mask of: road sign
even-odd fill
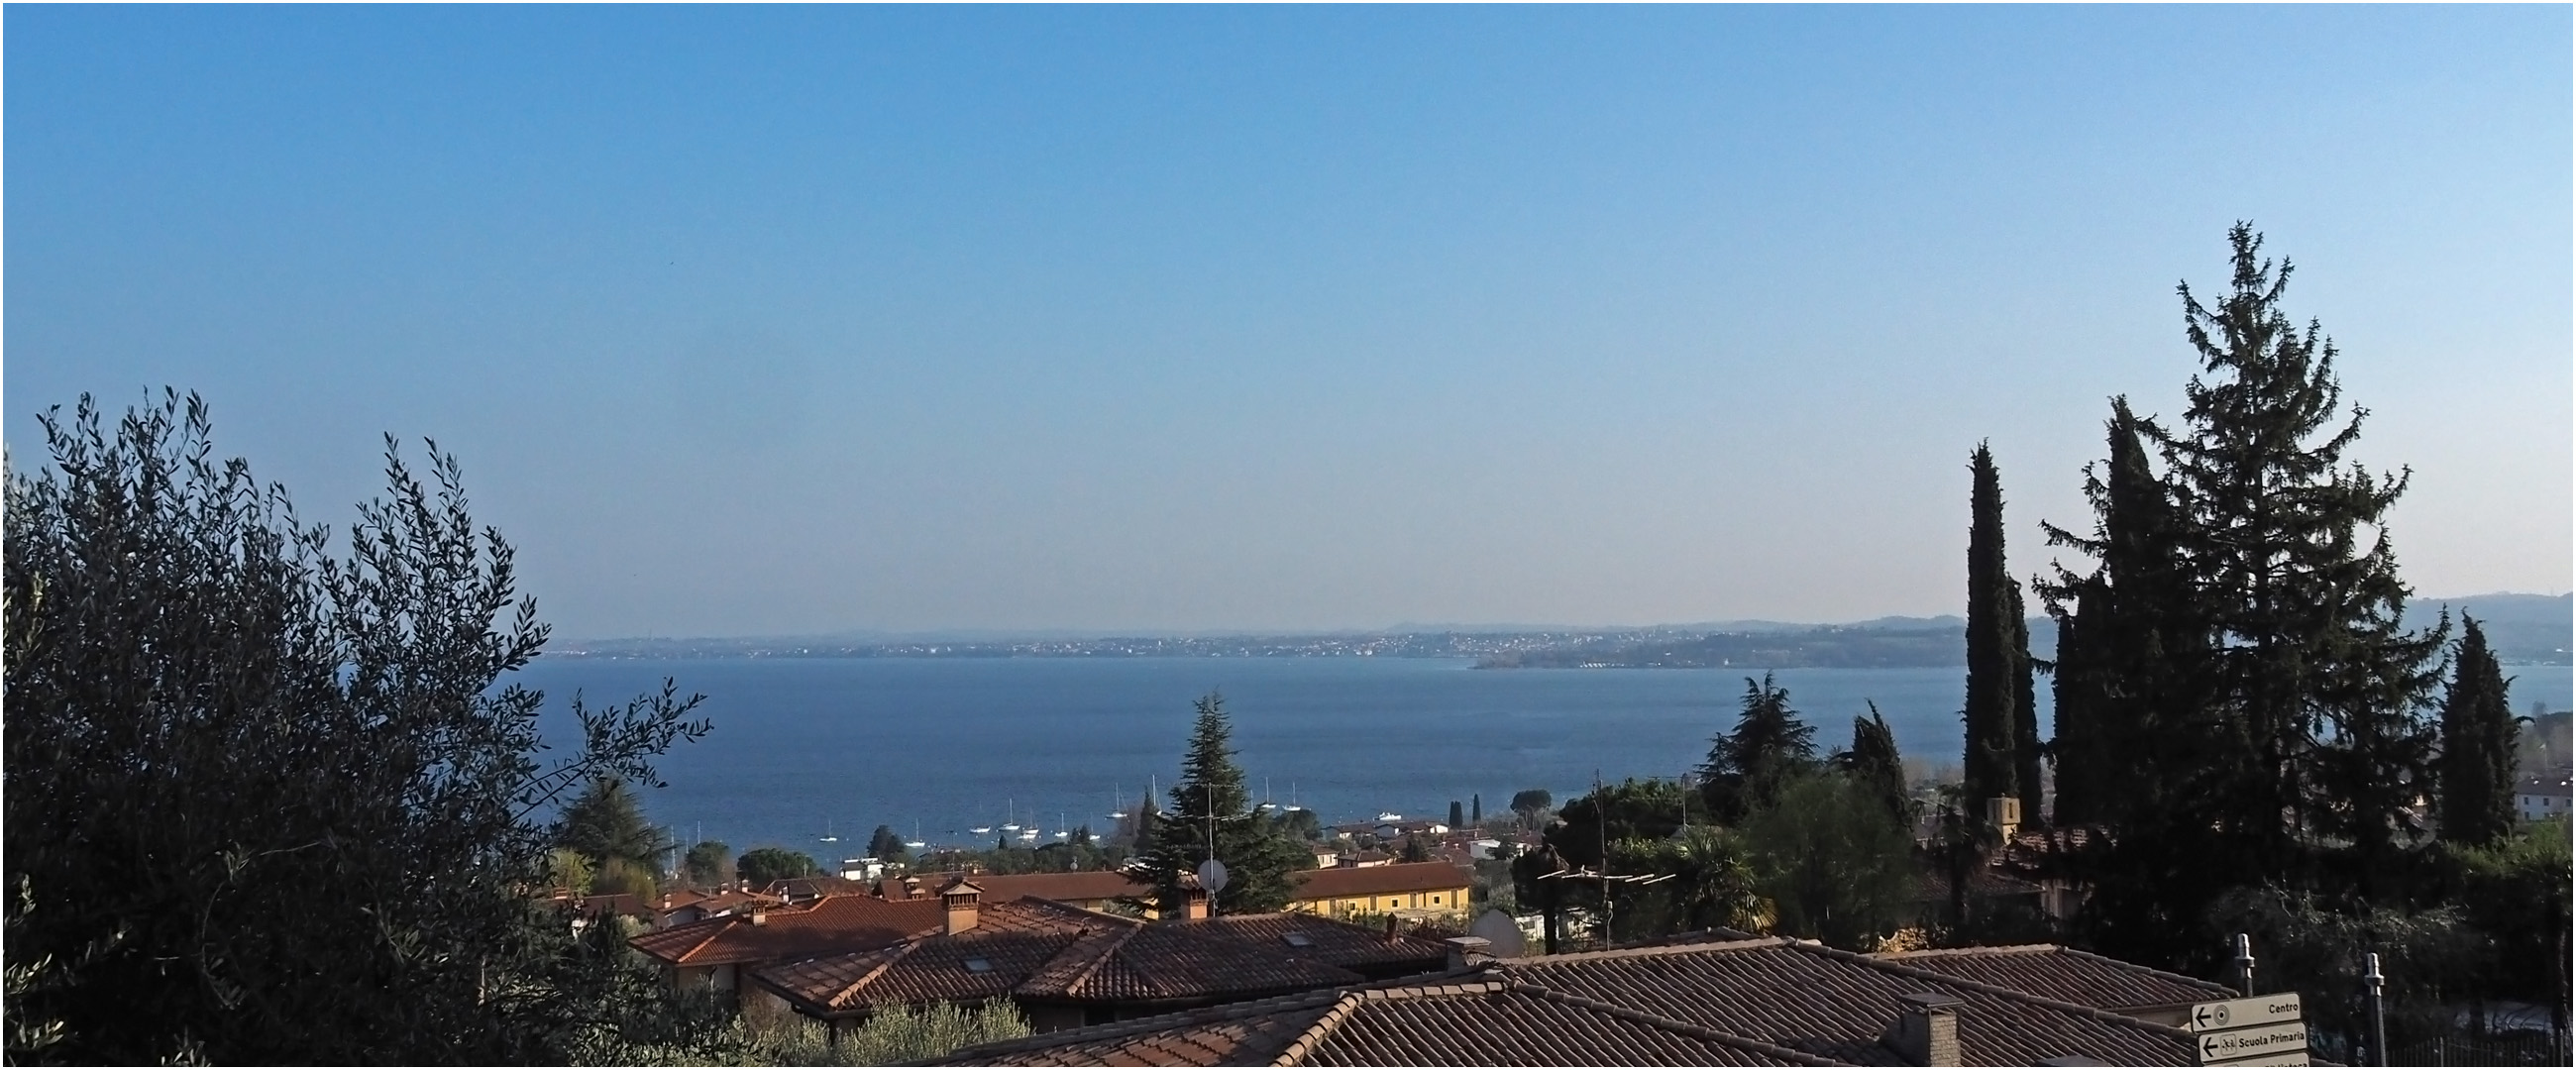
[[[2300,993],[2287,992],[2240,999],[2194,1004],[2184,1027],[2196,1033],[2239,1029],[2252,1026],[2297,1021],[2302,1017]]]
[[[1226,869],[1219,860],[1211,858],[1204,861],[1197,869],[1197,875],[1201,886],[1210,896],[1220,892],[1227,886],[1229,879]]]
[[[2220,1032],[2199,1032],[2194,1041],[2202,1064],[2238,1063],[2245,1060],[2290,1055],[2306,1056],[2307,1028],[2303,1022],[2286,1022]]]

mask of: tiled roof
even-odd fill
[[[1117,898],[1150,896],[1152,885],[1139,882],[1116,870],[1089,870],[1069,872],[1010,874],[977,873],[971,879],[983,890],[982,901],[988,903],[1024,898],[1048,899],[1063,902],[1089,902]],[[933,895],[962,872],[951,871],[916,874],[923,895]],[[904,881],[889,877],[875,887],[888,899],[901,899]]]
[[[669,965],[690,966],[777,962],[882,948],[941,927],[944,915],[936,900],[889,902],[870,896],[830,896],[799,906],[778,907],[760,912],[757,923],[749,912],[704,919],[632,938],[630,943],[640,951]]]
[[[1183,923],[1217,937],[1252,944],[1374,976],[1389,976],[1394,972],[1425,972],[1445,967],[1450,949],[1439,941],[1411,933],[1387,934],[1309,914],[1274,913],[1249,915],[1223,915]]]
[[[1270,915],[1151,923],[1092,912],[1045,900],[1025,899],[979,906],[977,928],[950,936],[934,931],[889,947],[795,961],[755,971],[752,979],[820,1017],[882,1005],[985,998],[1003,994],[1053,1001],[1120,1003],[1248,998],[1361,983],[1365,974],[1335,964],[1338,960],[1379,974],[1436,969],[1445,964],[1446,947],[1402,936],[1392,942],[1357,927],[1322,919]],[[1291,931],[1308,941],[1302,948],[1283,939]]]
[[[2110,1010],[2162,1007],[2235,997],[2235,991],[2225,986],[2056,945],[2043,944],[2002,947],[1912,951],[1874,956],[1883,961],[2000,986],[2054,1000]]]
[[[1554,990],[1848,1061],[1886,1063],[1896,1056],[1876,1042],[1885,1028],[1903,1012],[1902,995],[1933,992],[1959,997],[1961,1060],[1968,1065],[2033,1065],[2044,1059],[2076,1055],[2121,1065],[2187,1064],[2196,1060],[2187,1033],[2093,1008],[1813,944],[1775,939],[1580,954],[1507,961],[1510,976]]]
[[[1450,863],[1434,861],[1365,867],[1343,867],[1299,871],[1293,874],[1296,886],[1293,897],[1302,900],[1357,897],[1452,889],[1468,887],[1473,879],[1470,872]]]
[[[771,895],[800,900],[827,895],[866,894],[872,887],[868,882],[830,875],[775,879],[762,889]]]
[[[960,1050],[944,1061],[954,1065],[1064,1065],[1509,1066],[1652,1065],[1731,1066],[1834,1065],[1821,1057],[1502,979],[1468,977],[1431,980],[1275,998],[1037,1036]]]

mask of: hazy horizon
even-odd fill
[[[2047,570],[2039,523],[2090,526],[2079,486],[2113,394],[2172,419],[2193,370],[2174,284],[2224,285],[2227,226],[2250,219],[2297,268],[2286,309],[2336,338],[2346,401],[2371,412],[2353,459],[2414,478],[2391,517],[2402,574],[2416,590],[2567,592],[2576,551],[2576,254],[2567,7],[1658,8],[19,8],[6,9],[5,440],[14,465],[42,459],[34,414],[92,391],[114,412],[166,384],[205,395],[218,445],[340,530],[380,485],[382,432],[456,452],[478,515],[518,546],[522,586],[562,637],[1354,632],[1414,621],[1849,621],[1955,614],[1963,597],[1969,450],[1991,440],[2002,471],[2012,571]]]

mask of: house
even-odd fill
[[[666,893],[660,898],[653,927],[666,928],[755,908],[763,909],[786,904],[785,898],[767,893],[749,890],[746,885],[705,892],[684,889]]]
[[[2064,997],[2154,1001],[2167,993],[2155,983],[2093,990],[2076,983],[2051,996],[1784,938],[1761,938],[1480,962],[1473,938],[1459,938],[1460,966],[1441,974],[1215,1007],[970,1047],[944,1060],[953,1065],[1360,1065],[1399,1066],[1580,1065],[1819,1066],[1844,1065],[2192,1065],[2198,1060],[2191,1033]]]
[[[1389,914],[1415,920],[1436,916],[1463,919],[1468,915],[1472,872],[1449,862],[1430,862],[1341,867],[1301,871],[1293,875],[1295,886],[1288,910],[1339,918],[1360,914]]]
[[[994,903],[1023,898],[1045,899],[1089,910],[1108,910],[1121,901],[1151,898],[1154,887],[1115,869],[1047,873],[995,874],[952,872],[922,874],[901,880],[888,879],[873,886],[874,893],[889,899],[920,898],[961,877],[968,877],[982,889],[983,902]]]
[[[735,992],[745,968],[823,955],[879,949],[938,930],[942,922],[940,904],[932,899],[892,902],[865,895],[831,895],[799,905],[750,905],[735,911],[665,928],[630,939],[629,944],[662,967],[667,981],[676,989]]]
[[[2571,777],[2562,771],[2554,775],[2526,777],[2519,782],[2516,789],[2517,807],[2522,817],[2529,821],[2564,816],[2570,812],[2571,792]]]
[[[1040,1031],[1080,1027],[1212,1004],[1361,984],[1377,979],[1439,970],[1448,964],[1451,950],[1440,943],[1304,915],[1278,914],[1208,917],[1205,895],[1192,896],[1188,918],[1154,922],[1087,911],[1050,900],[1026,897],[988,901],[979,882],[958,877],[939,891],[940,927],[867,951],[812,956],[748,971],[745,1009],[785,1009],[827,1023],[835,1030],[885,1007],[941,1002],[970,1005],[1009,998]],[[776,1008],[755,1008],[755,1001],[772,1001]]]

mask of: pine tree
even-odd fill
[[[2453,677],[2441,713],[2442,752],[2439,762],[2438,812],[2442,839],[2465,846],[2487,846],[2504,838],[2514,826],[2513,781],[2517,730],[2507,701],[2506,681],[2477,621],[2464,616]]]
[[[1312,859],[1306,851],[1265,822],[1252,809],[1243,774],[1230,747],[1230,728],[1221,695],[1212,693],[1196,701],[1196,720],[1179,781],[1170,789],[1171,811],[1151,824],[1151,842],[1132,865],[1131,872],[1154,885],[1155,904],[1165,917],[1179,917],[1185,904],[1184,879],[1213,854],[1228,870],[1228,883],[1210,902],[1215,913],[1260,913],[1282,909],[1293,891],[1291,873]]]
[[[1808,769],[1814,764],[1813,728],[1805,724],[1789,703],[1789,694],[1767,673],[1759,683],[1747,677],[1741,715],[1733,732],[1714,737],[1707,761],[1698,770],[1702,795],[1713,815],[1722,823],[1733,824],[1772,799],[1783,779]]]
[[[1911,797],[1906,785],[1901,758],[1889,727],[1872,701],[1867,718],[1855,717],[1853,721],[1853,738],[1850,748],[1833,756],[1831,765],[1849,775],[1887,805],[1891,817],[1901,825],[1906,824],[1911,808]]]
[[[618,861],[649,873],[660,870],[664,855],[675,845],[664,829],[650,824],[642,814],[638,800],[622,778],[610,776],[594,779],[565,811],[556,834],[558,845],[584,855],[602,872]]]
[[[2027,796],[2022,784],[2024,713],[2019,708],[2031,693],[2030,668],[2019,586],[2006,567],[2003,504],[1997,471],[1989,447],[1982,442],[1972,454],[1971,526],[1968,553],[1967,660],[1964,763],[1966,796],[1972,813],[1978,813],[1989,798]],[[2036,720],[2027,729],[2032,763],[2036,764]]]
[[[2262,237],[2243,222],[2230,229],[2233,268],[2228,293],[2206,307],[2182,284],[2187,333],[2205,373],[2190,379],[2183,430],[2157,436],[2175,498],[2184,506],[2180,548],[2200,587],[2210,630],[2205,686],[2224,730],[2213,758],[2225,775],[2217,819],[2233,859],[2254,879],[2317,880],[2302,861],[2312,837],[2348,843],[2349,875],[2367,894],[2398,848],[2421,829],[2411,802],[2431,787],[2432,728],[2425,713],[2448,623],[2410,634],[2401,626],[2405,597],[2384,517],[2406,488],[2407,474],[2374,475],[2343,457],[2359,436],[2364,410],[2342,414],[2335,347],[2314,321],[2298,330],[2280,308],[2291,265],[2258,258]]]

